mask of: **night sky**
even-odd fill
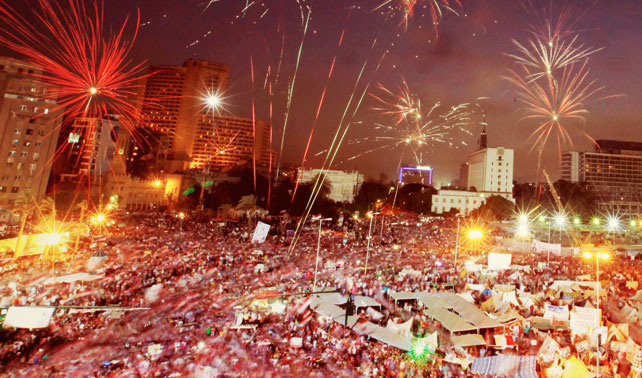
[[[403,26],[402,13],[391,14],[389,8],[373,11],[383,0],[308,0],[311,10],[308,32],[303,46],[285,138],[284,162],[299,163],[310,131],[332,59],[337,54],[335,71],[330,81],[306,166],[318,167],[323,159],[314,155],[328,147],[364,62],[368,62],[356,95],[360,95],[366,83],[372,92],[378,82],[391,89],[398,88],[405,77],[411,92],[420,98],[425,110],[439,100],[445,107],[462,103],[477,103],[486,115],[490,146],[502,145],[516,150],[515,179],[520,182],[536,179],[537,153],[530,151],[533,140],[527,138],[537,124],[521,120],[514,88],[500,76],[515,65],[506,53],[516,52],[510,38],[526,41],[528,25],[536,22],[535,12],[551,6],[551,1],[463,0],[458,16],[445,11],[436,39],[431,19],[419,9],[423,0],[418,0],[418,13]],[[256,102],[257,119],[268,119],[268,97],[264,85],[268,65],[274,74],[280,65],[280,76],[274,88],[274,148],[280,145],[289,84],[292,79],[303,30],[300,9],[296,0],[266,0],[250,7],[244,15],[245,0],[220,0],[206,9],[207,2],[185,0],[107,0],[104,5],[108,21],[118,27],[126,15],[135,16],[138,8],[142,24],[132,56],[134,61],[146,60],[150,64],[180,65],[191,56],[231,65],[232,85],[227,94],[228,109],[234,115],[251,117],[252,96]],[[553,15],[565,6],[581,19],[572,27],[579,32],[582,44],[605,48],[590,57],[590,77],[606,87],[601,95],[624,95],[585,105],[590,112],[583,127],[592,137],[641,141],[642,67],[642,0],[578,0],[565,2],[553,1]],[[355,143],[375,136],[374,122],[394,123],[394,119],[375,113],[377,101],[367,94],[342,146],[334,168],[360,171],[374,178],[384,172],[393,178],[404,148],[385,149],[351,160],[347,159],[377,144]],[[459,176],[458,168],[477,143],[482,116],[479,110],[467,127],[472,136],[458,131],[455,138],[468,143],[455,148],[440,144],[423,148],[423,164],[435,167],[435,183],[444,185]],[[548,143],[542,161],[543,167],[557,178],[559,152],[556,143]],[[575,150],[592,149],[590,142],[578,132],[572,131]],[[254,62],[255,84],[250,81],[250,59]],[[378,71],[373,70],[384,51],[388,51]],[[416,161],[405,153],[403,163],[412,164]],[[337,47],[342,30],[344,34],[342,48]]]

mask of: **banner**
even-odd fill
[[[561,254],[561,244],[555,244],[543,242],[534,239],[532,245],[533,251],[536,252],[549,252],[556,255],[560,256]]]
[[[575,307],[574,311],[570,313],[570,326],[573,332],[578,333],[584,332],[589,328],[595,329],[599,327],[600,314],[600,310],[595,309],[591,308],[581,307]]]
[[[259,221],[254,232],[252,239],[252,243],[262,243],[266,240],[268,233],[270,229],[270,225],[267,224]]]
[[[2,327],[4,328],[8,327],[34,329],[43,328],[48,327],[50,320],[54,313],[55,307],[33,307],[11,306],[8,310]]]
[[[512,254],[495,253],[488,253],[488,269],[495,270],[505,270],[510,268],[512,257]]]
[[[569,321],[569,311],[568,306],[556,306],[548,304],[545,311],[544,318],[551,320],[558,320]]]

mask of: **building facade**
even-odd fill
[[[55,174],[59,176],[61,182],[77,182],[85,177],[92,181],[103,175],[112,171],[117,149],[118,135],[120,127],[119,116],[115,115],[108,115],[103,118],[77,117],[68,127],[64,127],[61,132],[58,144],[59,158],[54,166]],[[122,166],[125,162],[118,162]]]
[[[157,175],[164,173],[176,173],[191,169],[201,169],[207,167],[212,170],[224,170],[239,165],[252,164],[260,168],[269,166],[274,156],[271,146],[271,123],[264,121],[255,121],[251,119],[226,115],[224,111],[224,94],[229,86],[230,76],[228,66],[203,60],[190,59],[181,66],[151,66],[139,98],[140,116],[139,132],[146,143],[138,143],[130,139],[130,145],[123,148],[127,152],[128,172],[140,175],[149,171]]]
[[[448,213],[454,209],[465,216],[479,207],[491,196],[499,196],[514,202],[513,193],[513,180],[514,150],[503,147],[488,147],[488,137],[484,126],[479,141],[479,149],[469,154],[466,162],[460,165],[460,185],[468,189],[467,191],[453,190],[441,190],[432,197],[432,212],[438,214]]]
[[[596,196],[601,211],[614,214],[638,216],[642,211],[642,143],[607,140],[598,140],[594,152],[567,152],[562,154],[560,165],[561,180],[586,184]]]
[[[513,187],[514,150],[502,147],[480,149],[468,155],[468,159],[467,188],[474,188],[478,191],[485,192],[512,193]]]
[[[314,182],[319,175],[326,175],[326,179],[330,186],[330,191],[328,198],[336,202],[346,203],[352,203],[362,186],[364,179],[364,175],[357,172],[346,172],[338,170],[332,170],[310,169],[299,168],[298,173],[298,180],[302,183],[309,183]]]
[[[439,190],[437,194],[432,196],[432,200],[431,211],[436,214],[440,214],[447,213],[453,210],[457,210],[459,214],[466,215],[483,205],[490,196],[499,196],[511,201],[514,201],[512,194],[492,192],[475,192],[456,190]]]
[[[0,57],[0,155],[2,167],[0,174],[0,200],[10,202],[29,192],[28,198],[38,200],[44,198],[51,170],[51,162],[55,154],[59,131],[62,120],[62,110],[50,96],[51,88],[35,78],[43,72],[40,68],[12,58]]]

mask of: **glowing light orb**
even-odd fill
[[[54,232],[52,233],[51,233],[46,236],[45,243],[50,246],[57,245],[61,243],[62,241],[62,236]]]
[[[97,94],[98,90],[96,89],[98,88],[92,87],[89,89],[89,93],[92,95],[93,95]]]
[[[211,94],[207,96],[205,100],[207,105],[208,106],[213,109],[214,109],[218,108],[221,104],[221,99],[219,95],[215,94]]]
[[[475,240],[477,239],[481,239],[482,237],[482,233],[480,230],[472,229],[474,230],[470,230],[468,234],[469,239]]]

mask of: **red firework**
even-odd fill
[[[139,19],[136,20],[132,38],[128,39],[125,34],[128,19],[115,31],[105,26],[103,6],[94,2],[86,6],[82,0],[63,0],[53,3],[47,0],[35,0],[27,1],[34,13],[28,20],[4,0],[0,0],[0,15],[3,19],[4,26],[0,31],[0,42],[24,57],[31,63],[43,68],[44,72],[34,76],[52,88],[42,96],[56,101],[67,119],[86,117],[104,118],[108,113],[121,115],[121,124],[135,137],[134,129],[137,117],[137,110],[132,101],[145,63],[133,64],[129,57],[138,29]]]

